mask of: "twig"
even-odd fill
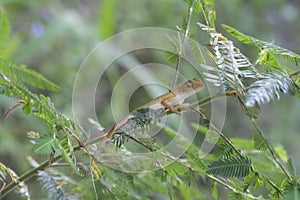
[[[213,130],[217,132],[220,137],[234,150],[239,156],[243,157],[240,150],[236,148],[232,142],[220,131],[210,122],[210,126]],[[269,184],[282,196],[283,196],[282,192],[281,191],[271,180],[267,179],[266,179]],[[205,115],[201,112],[200,111],[195,109],[192,107],[190,107],[191,110],[199,114],[201,118],[207,119]],[[251,171],[255,173],[259,174],[259,172],[257,172],[252,164],[250,166]],[[277,160],[274,157],[275,161]],[[291,177],[287,175],[289,178]],[[284,172],[286,172],[285,169]]]
[[[297,78],[295,77],[299,76],[300,72],[300,70],[298,70],[288,76],[291,78]]]
[[[125,136],[129,138],[139,144],[146,148],[152,152],[155,150],[151,147],[146,145],[142,142],[132,136],[128,134],[125,134]]]
[[[170,91],[173,91],[175,87],[175,85],[178,79],[179,73],[179,68],[181,59],[183,54],[182,49],[184,45],[185,41],[188,36],[190,23],[191,19],[191,16],[193,11],[193,7],[191,6],[189,9],[188,15],[187,18],[187,22],[185,32],[181,41],[181,42],[179,41],[178,57],[177,58],[175,70],[175,76],[170,87]],[[180,41],[180,37],[179,35],[179,39]]]
[[[280,161],[276,152],[273,147],[273,146],[270,145],[269,141],[266,137],[262,130],[261,131],[257,124],[254,120],[251,120],[256,130],[260,135],[263,139],[265,143],[273,158],[278,165],[282,170],[284,173],[289,179],[291,182],[293,179],[292,177],[285,167]]]

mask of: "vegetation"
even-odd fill
[[[22,111],[28,118],[41,119],[42,131],[28,131],[27,135],[32,144],[32,150],[36,158],[28,157],[31,168],[24,173],[16,173],[11,166],[5,164],[4,160],[0,160],[0,195],[4,197],[15,191],[24,199],[30,199],[31,191],[27,184],[29,180],[36,179],[49,199],[215,199],[225,195],[230,199],[297,199],[300,194],[300,184],[295,163],[283,147],[272,142],[257,121],[258,117],[263,114],[262,106],[288,95],[298,98],[300,79],[299,63],[300,55],[271,42],[267,42],[245,34],[228,25],[221,25],[227,33],[242,43],[256,48],[257,54],[254,62],[236,46],[236,42],[227,38],[216,26],[217,15],[214,0],[185,0],[188,12],[182,24],[178,29],[179,37],[170,41],[175,53],[165,52],[170,65],[174,67],[176,74],[185,70],[183,45],[188,44],[193,48],[193,53],[199,60],[198,67],[202,72],[206,81],[213,84],[220,91],[216,94],[193,102],[189,108],[182,108],[182,112],[194,112],[200,119],[198,124],[189,124],[197,130],[198,137],[191,144],[170,126],[162,126],[160,122],[165,116],[173,113],[165,113],[150,109],[140,109],[134,112],[132,118],[116,133],[108,144],[101,143],[101,136],[94,141],[87,138],[81,127],[77,126],[76,121],[59,110],[51,97],[52,92],[60,91],[59,86],[31,68],[18,64],[18,60],[8,58],[10,26],[6,11],[1,7],[0,20],[0,95],[15,99],[16,103],[10,107],[6,106],[5,118],[9,118],[18,107],[22,107]],[[251,138],[238,138],[218,129],[210,119],[211,114],[205,109],[199,111],[198,106],[205,106],[222,97],[233,98],[242,111],[252,129]],[[158,142],[156,137],[147,136],[148,131],[153,125],[162,129],[166,139],[175,141],[178,148],[183,149],[183,154],[178,157]],[[148,161],[148,157],[131,157],[135,152],[150,153],[156,159],[149,164],[149,168],[132,173],[124,166],[113,168],[108,162],[131,164],[138,168]],[[214,149],[206,155],[198,145],[200,140],[207,142],[213,137],[218,137]],[[108,160],[104,157],[120,153],[126,156],[124,160]],[[200,30],[206,40],[202,47],[195,43],[198,39],[197,34]],[[203,52],[210,57],[211,63],[201,63]],[[99,34],[104,38],[110,36],[111,26]],[[198,19],[197,25],[190,22],[193,15]],[[111,9],[108,3],[103,5],[107,10]],[[103,144],[100,150],[96,148],[99,143]],[[111,76],[109,82],[115,82]],[[157,170],[150,170],[155,165]],[[176,75],[172,87],[176,80]]]

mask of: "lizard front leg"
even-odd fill
[[[162,100],[161,103],[163,106],[172,112],[177,114],[181,114],[180,113],[177,108],[181,105],[171,105],[168,103],[168,99],[164,100]]]

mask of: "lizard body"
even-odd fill
[[[181,106],[185,100],[187,98],[203,89],[203,84],[201,80],[197,78],[192,79],[185,82],[183,84],[173,91],[171,91],[158,97],[143,105],[139,107],[133,111],[123,119],[108,127],[96,134],[99,136],[99,134],[104,135],[109,139],[110,139],[116,129],[117,129],[127,122],[130,118],[134,117],[132,113],[137,110],[143,108],[149,108],[154,110],[158,110],[164,108],[172,112],[179,114],[179,111],[176,109]]]

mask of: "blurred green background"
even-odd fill
[[[29,1],[13,0],[0,1],[8,14],[11,25],[11,37],[5,53],[6,59],[34,68],[61,87],[61,93],[45,93],[51,97],[57,108],[68,116],[72,117],[72,92],[75,75],[81,63],[90,50],[101,41],[116,33],[139,27],[149,26],[170,28],[175,30],[175,25],[181,25],[183,19],[187,13],[187,4],[182,0],[129,0],[125,1],[109,0],[96,0],[43,1],[33,0]],[[221,24],[227,24],[234,27],[242,32],[267,41],[272,41],[299,54],[300,35],[300,0],[254,0],[250,1],[244,0],[230,0],[224,1],[216,0],[218,31],[223,32]],[[44,122],[32,116],[26,116],[18,109],[6,120],[2,120],[0,126],[0,161],[13,169],[20,175],[30,168],[26,157],[32,154],[32,146],[25,133],[29,131],[38,131],[42,133],[47,131]],[[296,161],[299,173],[300,162],[299,157],[300,125],[299,121],[300,102],[294,97],[284,97],[280,101],[271,103],[262,107],[262,113],[259,119],[261,126],[268,134],[274,144],[281,144]],[[225,125],[223,130],[226,135],[244,138],[250,138],[252,129],[249,121],[243,115],[237,102],[230,100],[228,104],[228,112]],[[107,87],[100,91],[99,98],[103,98],[110,93],[112,86],[121,74],[117,64],[106,73]],[[156,62],[161,59],[162,55],[150,54],[146,53],[139,53],[136,58],[139,63]],[[99,117],[105,125],[110,122],[110,112],[104,105],[99,103]],[[15,104],[14,100],[0,96],[0,113],[2,117],[6,109]],[[255,49],[241,44],[234,40],[240,49],[254,61],[257,55]],[[195,23],[203,20],[199,15],[193,15],[191,28],[194,33],[201,32]],[[30,188],[35,198],[39,198],[39,193]],[[46,158],[34,156],[38,161]]]

